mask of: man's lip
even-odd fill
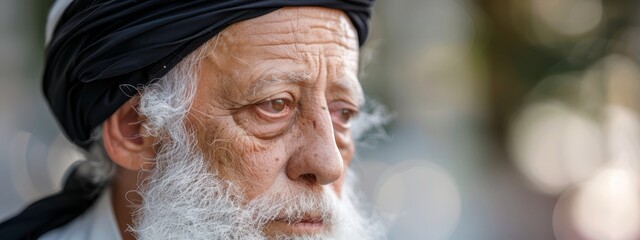
[[[307,220],[303,219],[298,221],[293,222],[287,221],[274,221],[272,226],[275,227],[276,231],[279,232],[289,234],[313,234],[320,233],[324,231],[324,224],[322,220]]]
[[[286,217],[279,217],[274,220],[277,221],[291,224],[300,223],[323,223],[323,219],[321,215],[316,213],[307,213],[309,214],[305,214],[302,218],[294,220],[287,219]]]
[[[297,234],[301,234],[318,233],[322,231],[324,226],[324,221],[321,215],[317,214],[306,214],[301,218],[292,220],[285,217],[280,217],[275,219],[274,222],[278,225],[284,229],[280,230],[283,231]]]

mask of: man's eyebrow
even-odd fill
[[[330,83],[330,91],[334,91],[341,92],[348,94],[348,95],[353,97],[353,99],[358,106],[359,107],[363,106],[365,103],[365,99],[363,91],[359,84],[355,84],[353,83],[358,81],[337,80],[339,81],[334,81]]]
[[[272,73],[264,74],[260,76],[249,86],[248,91],[251,95],[255,95],[257,91],[267,85],[283,84],[298,84],[310,81],[311,79],[311,74],[307,73],[299,72],[288,72],[284,73],[280,72],[278,73]]]
[[[285,84],[302,84],[311,80],[311,74],[303,72],[281,72],[273,73],[274,72],[260,75],[249,87],[247,93],[255,96],[258,91],[268,85]],[[351,81],[345,79],[333,81],[331,80],[329,90],[343,93],[353,97],[353,101],[359,106],[363,106],[365,102],[365,99],[363,91],[359,84],[352,84],[358,81]]]

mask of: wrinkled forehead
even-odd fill
[[[344,49],[336,49],[334,45],[332,49],[343,50],[358,51],[358,41],[356,31],[347,15],[342,11],[338,10],[318,7],[287,7],[263,16],[234,24],[221,33],[219,37],[233,43],[246,46],[261,46],[295,44],[307,44],[319,46],[333,44],[337,45]],[[330,50],[330,47],[326,47],[325,50]]]
[[[281,9],[260,17],[237,23],[226,29],[210,42],[211,51],[205,62],[204,68],[208,69],[209,64],[218,70],[216,82],[228,93],[235,91],[239,93],[249,91],[263,85],[260,81],[267,79],[266,83],[273,83],[273,79],[290,80],[308,86],[314,83],[325,84],[319,78],[326,79],[329,87],[340,89],[349,89],[348,93],[361,100],[361,88],[357,77],[358,61],[358,41],[356,32],[349,18],[343,11],[317,7],[290,7]],[[213,71],[202,76],[214,76]]]

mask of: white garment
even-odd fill
[[[81,215],[65,225],[44,234],[38,239],[45,240],[113,240],[122,239],[117,225],[115,219],[110,199],[110,189],[106,189],[95,203]]]

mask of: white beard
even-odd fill
[[[383,237],[384,231],[380,222],[371,217],[365,217],[358,205],[360,199],[352,192],[354,173],[349,171],[340,198],[328,187],[324,187],[322,192],[307,192],[298,196],[289,196],[285,193],[258,197],[247,204],[242,204],[241,189],[231,182],[222,180],[216,174],[209,171],[205,159],[201,153],[191,149],[186,141],[169,141],[168,145],[165,144],[155,160],[155,167],[150,177],[142,183],[139,192],[143,199],[143,203],[135,214],[134,225],[129,230],[134,232],[138,239],[268,239],[263,233],[264,224],[284,215],[291,223],[301,219],[304,214],[310,212],[320,213],[323,218],[323,225],[328,227],[328,231],[322,235],[306,236],[278,236],[277,239],[377,239]],[[183,135],[178,139],[185,139]]]

